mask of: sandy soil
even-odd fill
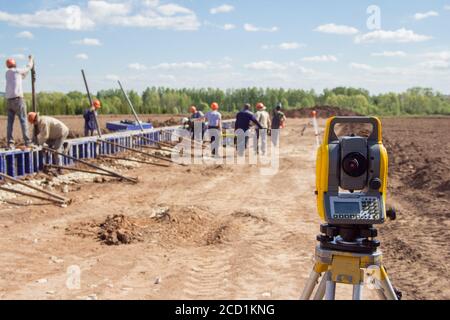
[[[312,266],[316,236],[320,222],[316,213],[314,192],[315,140],[311,126],[301,135],[302,129],[307,120],[292,119],[283,133],[280,170],[276,176],[262,176],[258,166],[201,166],[162,168],[144,165],[120,170],[126,175],[139,177],[140,183],[135,185],[112,181],[107,183],[80,183],[70,186],[69,195],[75,202],[67,208],[36,204],[26,205],[25,198],[18,198],[15,204],[0,204],[0,268],[3,272],[0,278],[0,299],[282,299],[298,299]],[[438,198],[432,191],[416,190],[403,181],[408,174],[392,175],[391,205],[398,207],[400,219],[384,226],[381,231],[382,246],[386,255],[386,264],[396,287],[402,290],[406,299],[426,298],[430,299],[449,298],[448,243],[448,196]],[[448,132],[448,119],[434,120],[423,131],[424,138],[420,139],[408,128],[412,123],[421,124],[422,120],[389,120],[385,122],[386,133],[392,137],[393,150],[398,150],[395,141],[401,144],[405,154],[409,156],[408,139],[414,139],[418,149],[426,156],[430,147],[446,161],[448,154],[431,143],[435,127]],[[70,265],[81,268],[81,284],[79,289],[68,289],[66,282],[72,280]],[[129,244],[108,246],[100,235],[110,229],[114,229],[113,242],[126,236]],[[414,194],[424,194],[433,210],[423,211],[413,198]],[[343,286],[342,297],[349,298],[349,288]],[[408,132],[404,139],[399,133]]]

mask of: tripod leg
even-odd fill
[[[330,272],[326,272],[322,277],[322,278],[315,294],[313,298],[313,300],[323,300],[325,293],[326,288],[327,274]]]
[[[325,300],[335,300],[336,283],[332,280],[332,276],[331,272],[327,272],[326,275],[326,285],[325,296]]]
[[[352,299],[355,300],[362,300],[362,297],[363,283],[359,283],[361,284],[357,284],[353,285],[353,292]]]
[[[307,282],[300,298],[300,300],[309,300],[321,274],[313,270],[311,273]]]
[[[380,269],[381,274],[380,275],[380,281],[381,289],[377,290],[381,291],[386,300],[398,300],[398,298],[393,287],[391,283],[384,267],[385,266],[381,266]]]

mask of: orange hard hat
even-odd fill
[[[11,58],[9,59],[7,59],[6,64],[7,68],[12,68],[16,67],[16,63],[15,59]]]
[[[101,107],[101,103],[100,101],[96,99],[96,100],[93,101],[93,104],[94,108],[99,109]]]
[[[211,109],[216,111],[217,109],[218,111],[219,107],[218,103],[215,102],[211,104]]]
[[[195,106],[191,106],[189,109],[190,113],[196,113],[197,111],[196,107]]]
[[[36,123],[35,122],[37,118],[37,113],[35,112],[29,112],[28,115],[28,122],[32,123]]]
[[[261,103],[257,103],[256,105],[256,109],[261,110],[265,108],[265,105],[264,104],[260,102]]]

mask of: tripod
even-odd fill
[[[382,263],[382,253],[378,250],[372,253],[357,253],[326,249],[320,245],[316,247],[315,258],[315,264],[300,299],[309,301],[316,286],[319,284],[312,300],[335,300],[336,288],[336,283],[348,284],[353,285],[353,300],[361,300],[365,279],[369,281],[370,285],[375,289],[380,299],[385,300],[398,300],[399,298],[389,279],[385,269]],[[318,281],[322,275],[320,283]]]

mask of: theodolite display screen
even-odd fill
[[[359,202],[334,202],[334,210],[336,214],[356,214],[360,213],[361,210]]]

